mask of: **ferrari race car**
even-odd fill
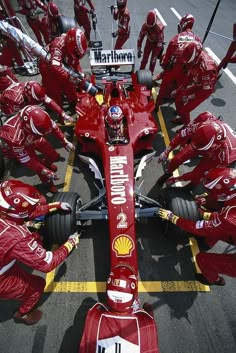
[[[146,218],[157,217],[157,210],[161,205],[159,201],[149,198],[142,193],[138,182],[142,176],[142,171],[155,154],[152,144],[159,128],[153,115],[155,106],[151,91],[152,87],[152,76],[150,71],[142,70],[134,72],[134,50],[103,50],[90,52],[90,62],[92,71],[91,82],[98,88],[99,93],[94,96],[84,93],[80,94],[77,106],[78,120],[75,127],[75,134],[78,140],[80,159],[88,164],[97,181],[98,195],[86,203],[82,203],[78,190],[71,192],[59,192],[54,196],[53,201],[66,201],[72,205],[73,211],[69,214],[56,214],[49,217],[47,222],[47,234],[51,236],[51,241],[55,243],[63,243],[71,233],[83,229],[84,222],[94,220],[108,220],[109,226],[110,261],[111,271],[107,284],[108,306],[98,303],[89,311],[86,322],[79,353],[92,352],[120,351],[129,352],[158,352],[157,333],[152,311],[147,305],[140,309],[137,296],[138,263],[136,242],[136,221]],[[173,188],[160,197],[166,207],[171,208],[174,204],[175,212],[187,217],[188,209],[195,209],[193,199],[180,188]],[[115,274],[119,268],[123,269],[123,277],[118,279]],[[129,73],[120,70],[128,65],[133,68]],[[127,302],[131,303],[131,311],[125,312]]]

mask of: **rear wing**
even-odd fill
[[[134,71],[135,63],[135,54],[134,49],[123,49],[117,50],[111,49],[113,50],[91,50],[90,53],[90,65],[92,70],[98,68],[98,67],[107,68],[113,68],[119,66],[123,66],[127,65],[132,67],[132,71]]]

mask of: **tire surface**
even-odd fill
[[[58,18],[58,22],[61,34],[65,33],[72,28],[78,27],[78,24],[76,22],[74,18],[69,17],[62,15],[61,14]]]
[[[150,70],[139,70],[136,72],[137,78],[137,83],[139,84],[146,85],[148,89],[152,89],[153,85],[153,80],[152,75]]]
[[[197,205],[192,195],[189,191],[184,189],[181,187],[172,187],[166,188],[161,190],[159,199],[158,200],[163,207],[171,211],[178,216],[182,217],[186,219],[196,221],[200,219],[200,217]],[[181,238],[189,236],[189,233],[183,230],[170,222],[163,221],[163,233],[168,236],[182,237]]]
[[[76,207],[77,203],[80,198],[79,194],[74,192],[60,192],[55,194],[51,202],[66,202],[70,204],[72,208],[71,212],[58,211],[53,214],[48,216],[45,225],[45,235],[50,243],[58,244],[60,245],[64,243],[68,238],[71,234],[75,233],[78,229],[76,222]]]

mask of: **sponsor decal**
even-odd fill
[[[124,64],[129,65],[136,63],[134,61],[135,56],[134,51],[133,49],[122,49],[118,50],[100,50],[90,51],[90,64],[91,66],[102,65],[111,65],[116,64],[120,65]]]
[[[113,240],[112,244],[112,248],[116,255],[118,257],[123,256],[121,257],[131,256],[131,254],[134,249],[134,243],[131,237],[125,234],[120,234]]]
[[[111,203],[114,204],[122,204],[126,203],[126,189],[125,185],[129,180],[128,176],[129,175],[125,174],[124,167],[127,163],[127,156],[111,156],[110,159],[110,181],[111,189],[110,187]]]

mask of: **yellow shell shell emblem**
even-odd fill
[[[118,235],[114,240],[112,246],[113,250],[115,251],[117,256],[131,256],[131,253],[134,248],[134,244],[132,239],[128,236],[124,234],[120,234],[122,235]]]

